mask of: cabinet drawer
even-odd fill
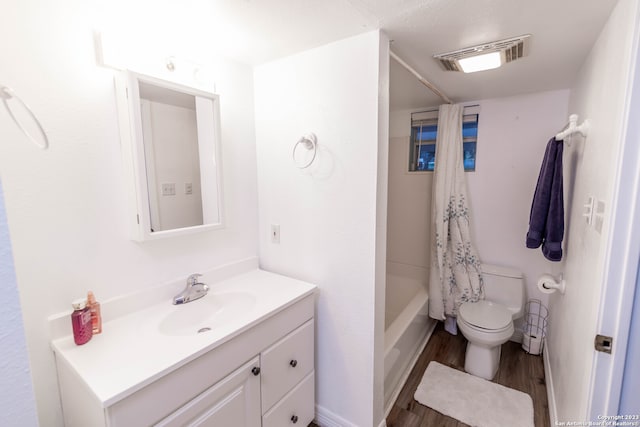
[[[262,385],[262,413],[266,412],[290,390],[314,369],[314,327],[313,318],[261,353]]]
[[[307,377],[292,390],[279,402],[263,416],[263,420],[262,427],[287,427],[299,426],[306,427],[313,421],[315,412],[314,409],[315,402],[314,393],[314,370]]]

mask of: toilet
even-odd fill
[[[524,304],[524,286],[522,273],[514,269],[483,264],[481,268],[484,282],[485,299],[477,302],[465,302],[460,306],[457,318],[457,325],[468,342],[465,357],[465,371],[471,374],[491,381],[495,376],[499,366],[501,350],[501,345],[509,340],[514,332],[513,320],[522,317]]]

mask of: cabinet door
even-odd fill
[[[156,425],[158,427],[176,427],[180,426],[199,427],[260,427],[261,421],[259,358],[256,357],[199,395]]]

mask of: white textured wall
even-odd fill
[[[568,89],[513,97],[483,100],[469,104],[480,104],[476,170],[465,174],[470,200],[473,240],[483,262],[517,268],[524,273],[528,297],[541,299],[546,305],[548,296],[537,291],[536,283],[541,273],[559,273],[561,265],[546,260],[539,249],[527,249],[525,245],[531,203],[547,140],[563,126],[567,119]],[[420,267],[425,274],[424,280],[428,282],[432,173],[407,173],[408,149],[410,130],[410,111],[396,111],[391,113],[391,127],[389,176],[388,260]]]
[[[386,38],[377,32],[371,32],[314,49],[257,67],[255,73],[256,107],[256,129],[259,193],[261,267],[318,284],[316,365],[317,369],[316,398],[320,417],[329,417],[339,425],[372,426],[382,419],[382,363],[375,358],[382,358],[381,344],[384,310],[384,291],[378,279],[384,268],[384,257],[376,265],[377,257],[385,256],[375,244],[386,226],[377,219],[377,194],[384,200],[385,185],[377,183],[379,158],[386,164],[386,149],[379,150],[379,135],[386,141],[384,109],[388,94],[379,94],[379,83],[389,81],[380,56],[386,53]],[[298,170],[291,161],[293,144],[306,132],[315,132],[318,138],[319,153],[314,165],[306,170]],[[280,224],[280,244],[271,244],[270,224]]]
[[[587,420],[587,415],[594,353],[593,342],[596,331],[599,301],[602,289],[606,239],[609,231],[608,219],[613,196],[614,176],[621,138],[621,130],[626,97],[632,41],[636,14],[637,0],[620,0],[611,15],[581,70],[571,94],[570,111],[591,120],[591,128],[586,141],[578,140],[565,153],[565,194],[570,193],[565,202],[567,213],[565,275],[567,289],[565,295],[555,295],[550,298],[551,308],[550,331],[547,342],[550,355],[550,363],[555,391],[558,421]],[[601,234],[582,220],[583,205],[589,194],[606,203],[604,227]]]
[[[27,352],[24,328],[14,269],[10,237],[6,219],[2,186],[0,181],[0,292],[2,299],[0,306],[0,347],[3,353],[0,359],[0,415],[0,425],[7,427],[32,427],[38,425],[35,401]]]
[[[92,25],[98,2],[69,0],[54,2],[26,0],[14,3],[3,11],[3,23],[0,27],[0,55],[1,83],[12,87],[36,112],[49,136],[52,149],[42,151],[28,144],[4,112],[0,112],[0,167],[5,188],[5,199],[38,409],[40,424],[54,427],[62,425],[54,362],[48,341],[46,318],[50,315],[70,308],[70,301],[92,289],[100,301],[162,282],[186,277],[191,273],[257,255],[257,192],[253,114],[253,72],[250,67],[221,60],[213,68],[221,106],[223,161],[227,227],[222,230],[144,243],[129,240],[127,216],[130,212],[127,203],[120,147],[112,71],[96,66]],[[155,19],[139,20],[139,32]],[[194,39],[191,46],[195,51],[198,43],[207,41]],[[216,53],[202,49],[213,57]]]

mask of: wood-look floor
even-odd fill
[[[451,335],[444,330],[440,321],[433,334],[411,373],[407,381],[386,420],[389,427],[463,427],[467,425],[420,404],[412,398],[430,361],[435,361],[453,368],[464,371],[464,359],[467,341],[460,332],[455,336]],[[499,369],[493,382],[527,393],[532,397],[534,409],[534,423],[536,427],[549,427],[548,406],[542,356],[529,355],[523,351],[520,344],[509,341],[503,345]]]

